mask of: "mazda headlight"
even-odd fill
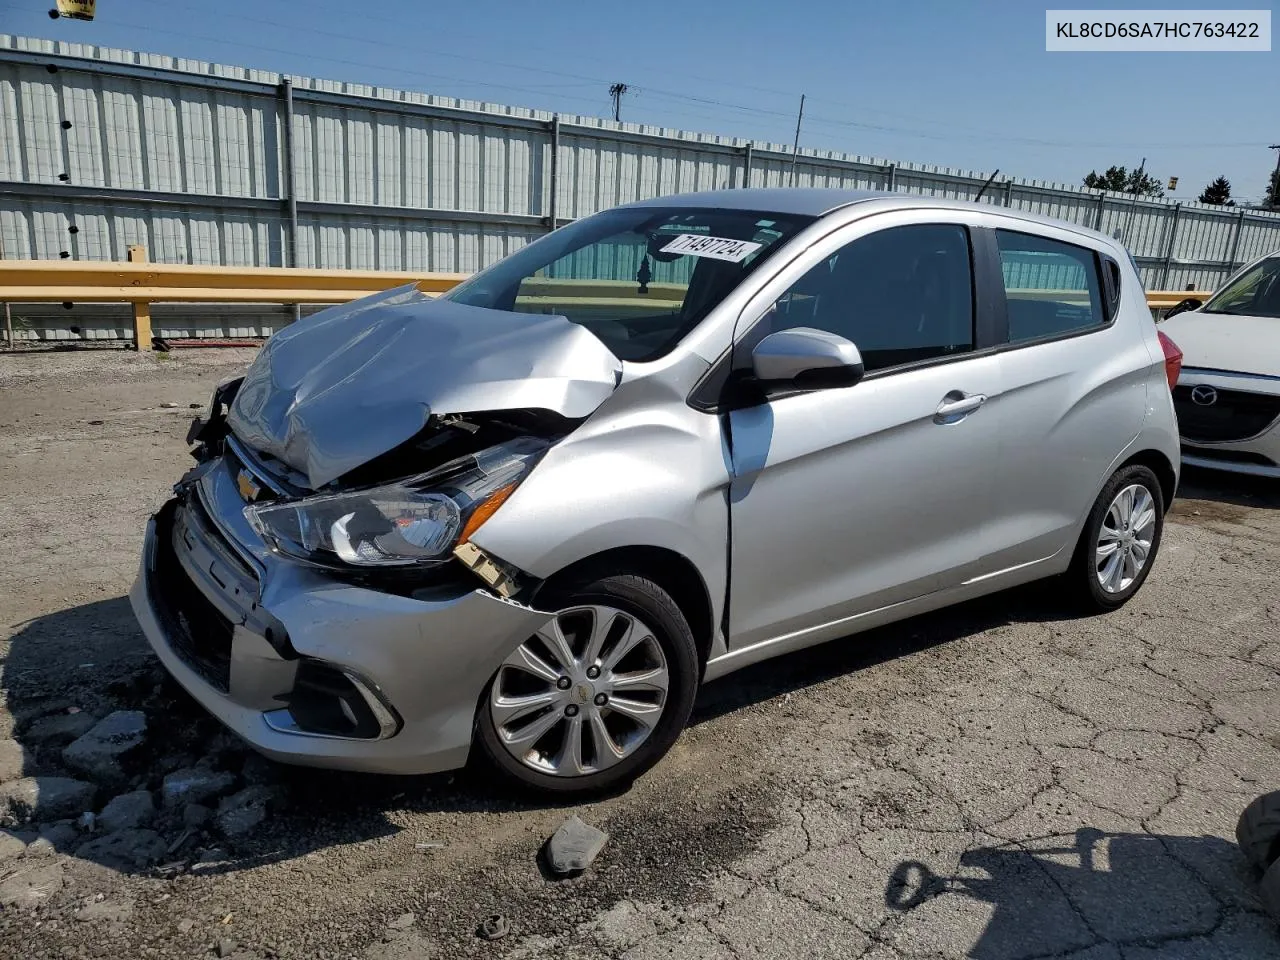
[[[451,462],[427,473],[378,487],[310,497],[283,503],[271,502],[246,506],[244,515],[268,544],[283,554],[316,564],[390,567],[437,564],[447,560],[456,544],[465,540],[507,499],[550,445],[546,440],[523,436]]]

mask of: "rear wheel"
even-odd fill
[[[1090,512],[1067,575],[1070,587],[1084,606],[1097,611],[1114,610],[1126,603],[1138,590],[1149,574],[1160,545],[1164,519],[1163,495],[1158,479],[1149,468],[1136,463],[1118,470],[1103,488]]]
[[[598,792],[626,785],[655,764],[678,738],[692,709],[699,673],[695,641],[685,618],[671,597],[654,582],[627,573],[590,577],[539,599],[539,606],[557,611],[553,620],[519,646],[500,666],[486,691],[478,713],[478,739],[488,759],[503,776],[528,788],[561,795]]]
[[[1253,866],[1262,871],[1267,871],[1280,857],[1280,791],[1274,791],[1258,797],[1245,808],[1237,824],[1236,837],[1241,851]]]

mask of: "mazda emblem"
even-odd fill
[[[1201,406],[1210,406],[1215,404],[1218,399],[1218,392],[1213,386],[1202,384],[1192,388],[1191,393],[1191,398],[1194,403]]]

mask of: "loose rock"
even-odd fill
[[[11,781],[22,777],[25,772],[30,772],[33,766],[31,757],[22,745],[16,741],[11,739],[0,740],[0,783]]]
[[[0,784],[0,823],[20,823],[31,819],[52,820],[76,816],[92,805],[97,789],[91,784],[65,777],[29,777]]]
[[[218,941],[216,948],[216,953],[219,958],[226,958],[231,956],[235,952],[237,945],[235,940],[225,938]]]
[[[178,922],[177,927],[178,931],[183,934],[191,933],[195,926],[195,921],[189,918],[184,918]]]
[[[55,851],[67,851],[79,840],[79,833],[72,824],[63,822],[52,824],[42,828],[40,832],[40,838],[35,843],[48,843]],[[28,855],[32,855],[29,847]]]
[[[104,784],[122,786],[129,781],[120,764],[127,754],[142,744],[146,733],[146,719],[142,711],[115,711],[102,719],[87,732],[63,749],[62,757],[68,766]]]
[[[0,882],[0,907],[30,908],[39,905],[61,890],[64,882],[62,868],[59,864],[47,866],[37,866],[17,873]]]
[[[231,796],[225,798],[220,802],[216,819],[217,828],[224,836],[231,837],[242,836],[252,831],[265,820],[269,803],[278,798],[278,790],[267,786],[258,785],[246,788]]]
[[[0,832],[0,863],[15,859],[23,855],[28,847],[27,843],[10,831],[4,830]]]
[[[235,776],[228,772],[218,772],[197,768],[184,768],[167,775],[163,780],[161,792],[165,807],[172,807],[188,803],[202,803],[226,793],[231,790],[235,783]]]
[[[416,916],[412,913],[404,913],[388,923],[388,927],[393,930],[401,931],[412,927],[416,921]]]
[[[122,870],[137,869],[158,861],[165,854],[166,844],[162,837],[151,829],[130,829],[104,835],[79,846],[74,852],[77,857]]]
[[[197,828],[207,823],[213,814],[212,809],[201,804],[195,803],[188,803],[183,809],[183,822],[186,827]]]
[[[26,848],[23,856],[27,858],[32,858],[52,856],[57,853],[57,849],[53,843],[44,837],[40,837],[25,846]]]
[[[549,840],[546,849],[546,859],[551,870],[558,875],[567,875],[585,870],[600,853],[608,839],[608,834],[584,822],[576,814],[567,820]]]
[[[50,714],[32,721],[23,737],[26,743],[61,747],[80,737],[94,726],[96,719],[92,714],[84,712]]]
[[[95,900],[77,910],[74,915],[76,920],[84,922],[99,921],[122,922],[132,917],[134,910],[134,904],[129,901],[114,902],[109,900],[99,901]]]
[[[150,792],[142,790],[119,795],[113,799],[102,809],[97,818],[100,828],[107,833],[148,826],[155,817],[155,806]]]

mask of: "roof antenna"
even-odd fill
[[[980,200],[983,195],[999,173],[1000,171],[998,167],[987,180],[974,198],[973,202]]]

